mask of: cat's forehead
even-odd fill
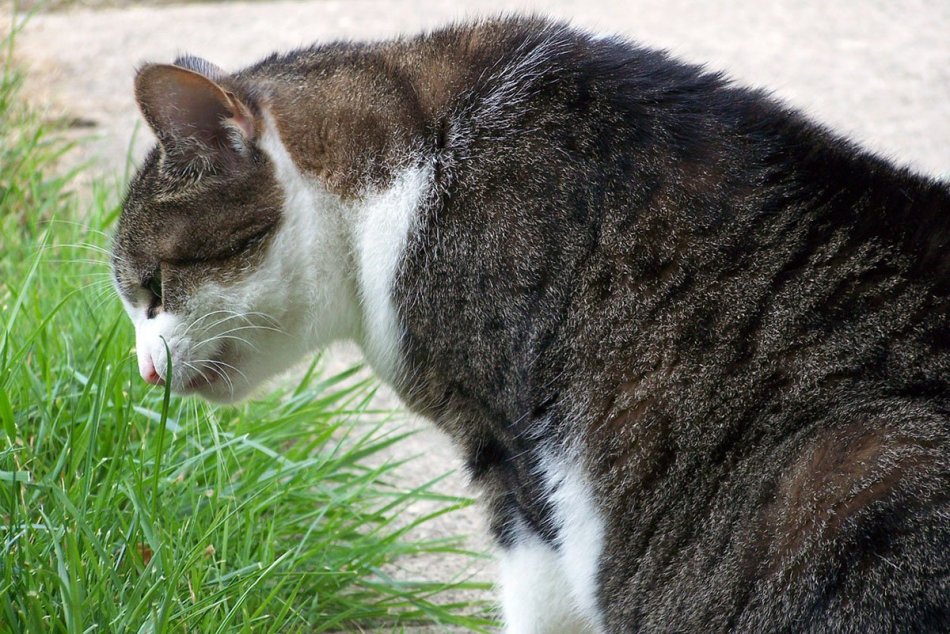
[[[282,193],[267,159],[255,161],[252,166],[233,173],[220,172],[195,179],[182,178],[181,174],[163,170],[161,152],[156,148],[147,157],[132,182],[122,210],[115,242],[116,255],[132,268],[139,269],[155,268],[160,264],[198,263],[222,260],[236,255],[238,250],[254,238],[263,238],[279,222],[282,203]]]

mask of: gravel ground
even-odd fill
[[[125,167],[127,155],[137,159],[151,141],[147,130],[141,128],[131,149],[129,144],[139,119],[131,94],[133,69],[144,61],[169,61],[183,51],[205,57],[227,69],[250,63],[272,51],[335,38],[373,39],[430,28],[454,19],[524,9],[547,13],[598,31],[621,33],[642,42],[671,50],[683,58],[726,70],[741,82],[769,87],[775,94],[875,150],[930,174],[950,176],[950,3],[945,1],[857,2],[825,2],[821,0],[783,0],[768,3],[752,0],[706,3],[672,0],[507,2],[491,0],[469,2],[330,0],[315,2],[243,2],[165,6],[122,6],[104,9],[72,8],[35,15],[18,38],[17,59],[30,70],[26,94],[54,116],[76,122],[76,134],[93,138],[74,159],[95,159],[94,174],[116,174]],[[407,424],[424,430],[398,448],[397,455],[424,455],[404,469],[406,485],[417,484],[460,465],[445,437],[412,418]],[[470,534],[470,547],[487,549],[482,516],[472,507],[425,527],[427,534]],[[405,574],[449,579],[459,573],[459,559],[410,561]],[[332,364],[340,368],[359,357],[351,347],[341,347],[332,354]],[[446,492],[465,494],[465,479],[457,473],[440,486]],[[474,575],[491,579],[494,565],[487,563]],[[394,397],[386,392],[380,402],[395,403]]]

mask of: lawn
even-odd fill
[[[134,334],[112,289],[108,263],[109,232],[120,210],[118,187],[96,183],[88,206],[69,193],[71,176],[54,168],[68,145],[17,100],[18,74],[10,65],[8,37],[0,95],[0,531],[0,632],[65,632],[396,631],[413,624],[484,631],[491,626],[489,606],[450,601],[463,588],[485,588],[462,577],[454,584],[399,580],[390,575],[400,558],[420,553],[460,552],[456,538],[420,541],[411,537],[414,526],[471,502],[437,494],[437,481],[409,492],[394,484],[393,465],[367,460],[403,437],[384,421],[394,413],[371,410],[374,381],[360,379],[356,368],[331,377],[322,373],[318,359],[297,381],[241,408],[216,408],[192,399],[180,399],[140,381],[132,349]],[[407,509],[421,500],[436,500],[438,510],[407,522]]]

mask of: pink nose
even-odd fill
[[[163,384],[163,380],[156,370],[153,362],[150,356],[146,355],[144,366],[140,366],[140,373],[144,380],[150,384],[155,385],[159,385]]]

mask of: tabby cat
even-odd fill
[[[145,380],[222,403],[241,399],[265,380],[334,340],[355,339],[378,374],[414,409],[451,435],[483,500],[501,561],[501,601],[509,632],[840,632],[947,631],[950,624],[950,187],[872,155],[762,93],[618,37],[602,37],[538,17],[508,17],[452,26],[412,38],[373,43],[336,42],[273,56],[232,74],[193,56],[140,68],[134,95],[158,141],[132,182],[114,241],[114,280],[135,327],[139,367]]]

